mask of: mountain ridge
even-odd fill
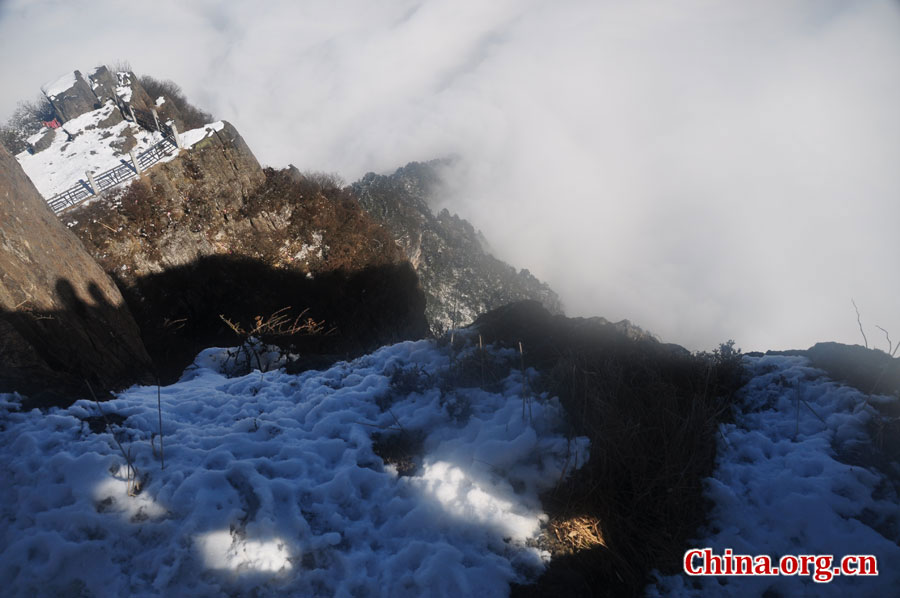
[[[387,176],[369,172],[351,186],[361,204],[371,216],[390,230],[419,275],[426,295],[426,312],[432,331],[436,334],[471,323],[480,315],[502,305],[521,300],[537,300],[553,314],[564,313],[562,302],[553,290],[525,269],[519,271],[491,254],[483,235],[466,220],[444,209],[434,215],[430,201],[442,185],[439,169],[447,160],[434,160],[429,162],[411,162]]]

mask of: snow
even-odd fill
[[[58,95],[72,88],[76,82],[76,76],[74,71],[65,74],[50,82],[44,84],[41,89],[48,98],[53,99]]]
[[[132,97],[131,76],[129,72],[125,71],[121,71],[116,73],[117,82],[116,95],[125,102],[130,102]]]
[[[563,437],[563,411],[556,398],[521,396],[525,376],[537,376],[514,368],[494,391],[455,386],[449,373],[467,354],[452,355],[432,340],[391,345],[351,362],[340,362],[327,370],[291,375],[279,370],[228,378],[223,372],[234,366],[229,350],[209,349],[201,353],[179,382],[160,390],[164,433],[165,470],[157,459],[157,387],[133,387],[103,405],[103,411],[128,418],[115,434],[143,477],[141,493],[130,497],[124,459],[109,432],[93,433],[81,419],[99,414],[96,403],[85,401],[46,413],[17,413],[15,395],[0,395],[0,548],[0,576],[7,595],[188,596],[255,595],[328,596],[503,596],[511,581],[528,581],[544,568],[548,555],[531,546],[545,520],[537,494],[555,485],[568,469],[587,460],[588,440]],[[401,476],[372,450],[374,435],[398,435],[401,430],[422,435],[421,463],[414,475]],[[516,363],[515,352],[490,348],[494,358]],[[531,418],[524,418],[525,401],[531,401]]]
[[[155,101],[155,106],[159,107],[160,106],[165,103],[165,97],[163,96],[159,96]]]
[[[122,153],[112,146],[114,142],[121,142],[129,131],[138,142],[133,151],[140,153],[163,139],[160,133],[148,131],[130,122],[123,121],[111,127],[99,127],[99,123],[109,117],[117,109],[112,101],[107,101],[102,107],[66,122],[56,133],[51,145],[42,151],[34,154],[23,152],[15,156],[44,199],[48,199],[84,180],[86,170],[98,174],[117,166],[124,160],[130,162],[128,152]],[[75,137],[69,142],[67,132]],[[38,139],[42,132],[32,140]]]
[[[216,132],[222,130],[224,127],[224,121],[218,121],[207,125],[181,133],[181,140],[184,147],[189,148],[204,139],[211,136]]]
[[[110,127],[99,127],[102,122],[118,109],[110,99],[99,109],[84,114],[65,123],[62,128],[55,130],[53,140],[48,148],[36,153],[22,152],[15,157],[43,197],[48,200],[54,196],[84,181],[88,170],[97,175],[131,160],[128,153],[117,150],[113,144],[120,143],[129,135],[133,136],[137,143],[133,149],[137,155],[164,139],[160,132],[148,131],[133,123],[124,120]],[[220,121],[181,133],[183,147],[190,148],[203,139],[224,128],[224,121]],[[48,130],[44,129],[28,139],[31,144],[37,142]],[[176,158],[178,153],[173,153],[159,160],[165,163]],[[74,137],[70,142],[68,133]]]
[[[875,415],[872,399],[852,388],[835,384],[801,357],[768,356],[744,360],[753,377],[746,387],[735,423],[723,425],[716,470],[707,482],[705,495],[715,503],[703,535],[692,544],[698,548],[711,547],[719,556],[729,547],[737,554],[766,554],[776,559],[784,555],[833,554],[836,559],[849,554],[873,554],[878,558],[879,577],[836,577],[829,583],[816,583],[809,577],[688,577],[684,575],[661,577],[647,590],[650,596],[895,596],[900,583],[900,541],[898,498],[881,471],[865,464],[864,451],[872,441],[866,427]],[[876,401],[896,401],[900,398],[876,397]]]
[[[324,231],[319,230],[312,233],[312,243],[303,243],[299,251],[293,256],[292,260],[302,261],[307,262],[312,256],[320,260],[324,258],[324,253],[330,248],[323,242],[324,236]]]

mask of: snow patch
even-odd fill
[[[44,84],[41,89],[46,96],[51,99],[55,99],[57,95],[61,94],[70,89],[75,85],[77,80],[74,71],[65,74],[52,81]]]
[[[252,540],[242,539],[231,530],[221,530],[198,535],[197,542],[203,555],[206,566],[212,569],[221,569],[238,572],[256,571],[261,572],[275,572],[291,570],[291,559],[300,556],[290,553],[286,548],[286,544],[282,539],[262,540]]]
[[[294,260],[304,261],[308,261],[310,257],[314,257],[319,260],[323,259],[324,252],[328,250],[328,246],[323,243],[323,235],[324,231],[316,231],[312,233],[312,243],[302,243],[299,253],[298,251],[294,256]]]
[[[126,102],[130,102],[132,95],[132,91],[131,74],[126,71],[120,71],[116,73],[117,84],[116,91],[116,95],[124,101]]]
[[[224,121],[218,121],[195,129],[189,130],[181,134],[181,140],[184,147],[188,148],[192,147],[204,139],[213,135],[224,128]]]

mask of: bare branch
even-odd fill
[[[161,465],[161,469],[164,469],[164,460],[163,437],[163,427],[162,423],[161,402],[161,392],[159,379],[157,377],[157,385],[159,425],[160,454]]]
[[[126,476],[129,496],[135,496],[140,492],[141,486],[140,475],[133,462],[130,451],[126,452],[113,431],[111,424],[99,402],[89,382],[85,378],[85,383],[105,423],[107,431],[113,438],[127,464]]]
[[[851,302],[855,309],[859,328],[864,340],[865,346],[867,349],[868,347],[867,339],[865,334],[861,323],[860,314],[857,306],[851,297]]]
[[[318,322],[311,318],[302,319],[308,310],[304,310],[292,320],[289,313],[290,305],[273,312],[267,319],[259,315],[254,317],[254,324],[252,328],[244,329],[239,323],[233,322],[220,313],[220,318],[239,336],[248,337],[252,336],[259,337],[263,335],[288,336],[299,334],[314,335],[321,334],[324,330],[324,320]]]
[[[878,329],[885,333],[887,341],[889,345],[888,354],[893,357],[896,350],[893,345],[890,338],[888,331],[877,324],[876,326]],[[898,343],[898,347],[900,347],[900,343]]]

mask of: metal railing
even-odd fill
[[[56,215],[79,204],[90,198],[131,179],[138,175],[138,170],[143,171],[176,151],[178,146],[169,136],[137,155],[137,167],[132,163],[123,159],[119,165],[93,177],[93,187],[91,181],[79,180],[77,184],[46,201]]]

